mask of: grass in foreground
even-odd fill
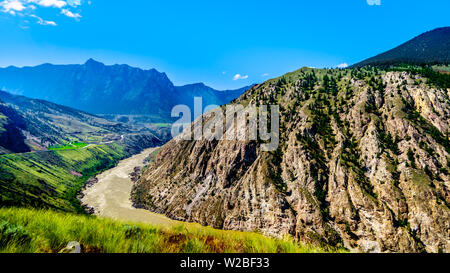
[[[13,208],[9,209],[3,208],[0,212],[0,253],[57,253],[64,249],[69,242],[76,241],[80,243],[86,253],[302,253],[335,252],[337,250],[321,248],[310,245],[301,245],[290,239],[274,240],[255,233],[213,230],[212,228],[198,227],[187,229],[183,224],[172,228],[161,228],[140,224],[129,223],[87,216],[44,210],[17,209]]]

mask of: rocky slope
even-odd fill
[[[124,65],[117,65],[109,66],[91,59],[81,65],[59,65],[45,64],[33,67],[9,67],[0,69],[0,89],[13,93],[44,100],[71,107],[95,114],[145,115],[150,117],[150,122],[171,122],[171,111],[174,106],[180,104],[192,104],[195,96],[203,96],[205,105],[214,104],[225,104],[241,95],[247,88],[231,91],[220,91],[207,87],[202,84],[189,85],[181,87],[174,86],[166,74],[153,69],[145,70]]]
[[[9,153],[20,153],[34,151],[42,151],[54,145],[62,145],[73,142],[83,142],[89,144],[98,144],[119,143],[138,151],[150,147],[162,145],[171,139],[169,127],[143,126],[111,121],[88,113],[42,100],[32,99],[26,97],[14,95],[0,91],[0,154]]]
[[[374,69],[349,70],[319,70],[305,68],[252,88],[237,100],[244,105],[279,104],[281,108],[281,145],[276,152],[261,152],[261,141],[187,141],[173,140],[164,146],[154,162],[135,185],[132,197],[137,205],[179,220],[191,221],[223,229],[254,231],[277,237],[289,234],[301,240],[346,247],[351,250],[365,252],[450,252],[450,155],[449,134],[450,112],[450,89],[441,87],[417,73],[405,71],[382,71]]]

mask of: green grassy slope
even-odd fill
[[[301,245],[288,238],[281,240],[271,239],[258,234],[229,231],[221,231],[204,227],[188,226],[182,225],[168,229],[96,218],[91,216],[83,216],[67,213],[39,210],[17,209],[0,209],[0,253],[51,253],[60,252],[70,241],[76,241],[81,244],[85,253],[294,253],[327,252],[337,250],[320,248],[309,245]]]
[[[22,206],[38,208],[53,208],[68,211],[81,211],[81,207],[76,197],[78,190],[82,187],[86,180],[101,171],[112,167],[120,160],[130,155],[123,146],[112,144],[106,145],[96,145],[74,150],[64,150],[17,154],[0,155],[0,207],[11,206]]]
[[[69,150],[74,150],[86,147],[89,145],[85,143],[75,142],[76,143],[71,143],[63,145],[57,145],[49,147],[48,150],[54,151]]]

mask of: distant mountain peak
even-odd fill
[[[102,63],[97,61],[92,58],[89,58],[85,63],[86,66],[99,65],[105,65]]]
[[[188,84],[181,86],[184,87],[189,87],[202,88],[206,88],[211,89],[211,87],[206,86],[204,83],[200,82],[198,83]]]
[[[190,85],[194,86],[207,86],[202,82],[198,82],[200,83],[194,83]]]
[[[180,104],[191,105],[196,97],[203,97],[205,104],[225,104],[240,96],[246,89],[233,90],[228,92],[224,92],[213,89],[202,83],[180,87],[175,87],[166,74],[153,69],[146,70],[130,66],[126,64],[116,65],[106,65],[90,57],[84,64],[66,65],[54,65],[48,64],[34,67],[11,69],[0,69],[0,80],[1,86],[5,91],[26,96],[32,98],[42,99],[95,114],[127,114],[152,116],[156,122],[163,122],[172,121],[171,112],[173,106]]]
[[[440,27],[433,30],[427,32],[423,34],[421,35],[423,35],[430,32],[443,32],[448,34],[449,32],[450,34],[450,26],[446,26],[448,27]]]
[[[370,65],[388,65],[404,63],[415,64],[450,64],[450,27],[440,27],[422,34],[393,49],[353,65],[352,67],[360,67]]]

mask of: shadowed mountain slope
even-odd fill
[[[189,85],[181,87],[174,86],[165,73],[161,73],[154,69],[144,70],[126,65],[116,65],[108,66],[91,59],[81,65],[59,65],[45,64],[33,67],[25,67],[21,68],[11,67],[0,69],[0,89],[16,94],[45,100],[79,109],[90,113],[99,114],[147,115],[153,117],[154,122],[164,122],[171,121],[170,114],[173,106],[180,104],[192,104],[195,96],[204,98],[204,104],[225,104],[241,95],[247,88],[234,91],[218,91],[200,84]]]
[[[425,33],[393,49],[363,61],[352,66],[353,67],[360,67],[368,65],[388,65],[404,63],[411,64],[450,64],[450,27],[443,27]]]

